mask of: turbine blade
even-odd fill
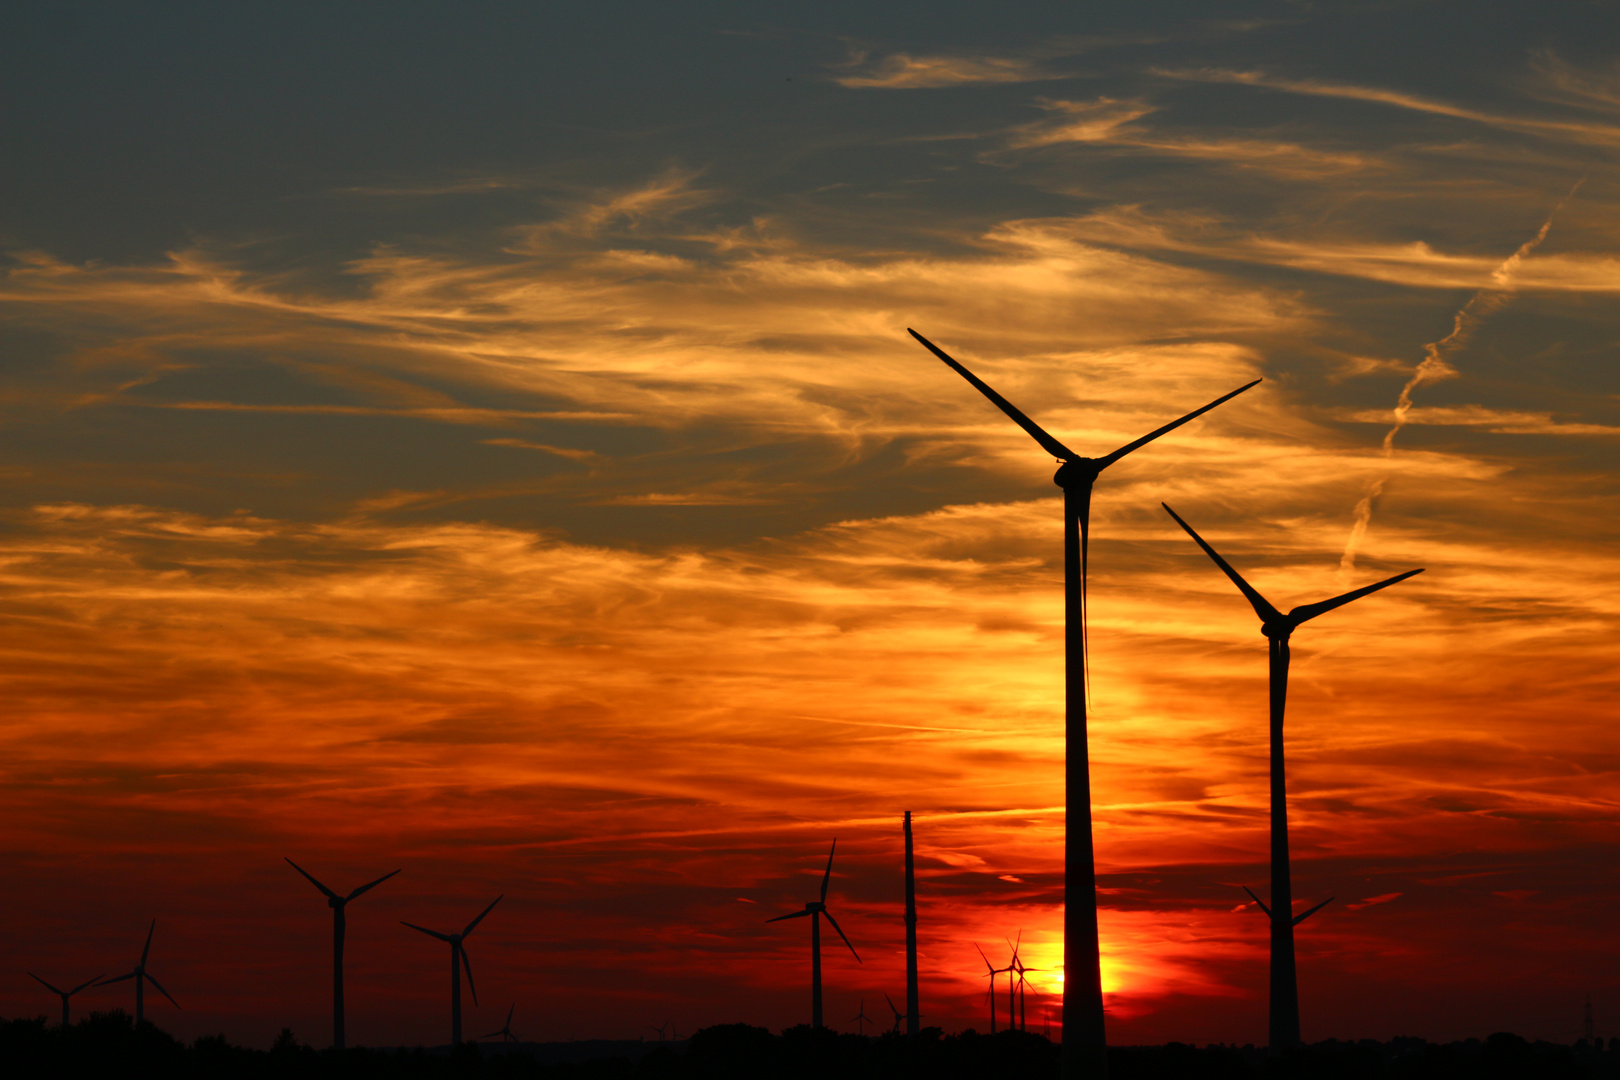
[[[105,975],[102,975],[79,985],[72,990],[67,992],[69,996],[77,993],[97,983]]]
[[[118,976],[104,979],[95,985],[101,986],[108,985],[130,979],[135,978],[137,973],[133,972]]]
[[[1039,444],[1056,458],[1066,461],[1075,459],[1079,456],[1038,426],[1023,413],[958,362],[916,331],[908,327],[908,333],[969,382],[1011,419],[1021,427]]]
[[[806,917],[812,913],[808,910],[803,910],[789,914],[764,920],[769,923],[802,917]]]
[[[503,898],[505,894],[501,894],[473,920],[468,924],[462,933],[463,937],[469,935],[473,930],[484,918]]]
[[[475,1006],[478,1004],[478,1000],[472,971],[470,965],[470,959],[468,953],[464,944],[459,949],[462,964],[468,979],[469,986]]]
[[[830,871],[836,847],[836,838],[834,838],[831,848],[829,852],[829,857],[821,886],[820,895],[821,902],[825,903],[830,882]]]
[[[503,1028],[503,1030],[493,1032],[477,1037],[483,1039],[491,1038],[500,1035],[506,1034]]]
[[[27,973],[37,981],[44,985],[53,992],[60,995],[65,993],[64,992],[50,983],[31,972]]]
[[[992,979],[995,970],[993,966],[975,941],[975,947],[981,956],[990,972]]]
[[[835,919],[830,912],[823,909],[822,914],[825,915],[835,930],[843,940],[857,960],[857,962],[863,962],[845,934],[841,929]]]
[[[401,871],[397,869],[396,870],[377,879],[367,884],[361,886],[355,889],[345,898],[345,902],[352,900],[399,873]]]
[[[307,879],[319,890],[329,898],[334,899],[341,899],[338,895],[289,858],[283,858],[296,870]]]
[[[158,981],[150,973],[146,973],[145,978],[151,982],[177,1009],[181,1008],[175,1000]]]
[[[904,1015],[894,1004],[891,997],[885,992],[885,998],[897,1018],[904,1016]]]
[[[425,928],[402,920],[402,924],[437,939],[448,943],[452,941],[451,936],[434,931]]]
[[[1269,918],[1272,914],[1270,908],[1262,901],[1245,884],[1242,888]]]
[[[1301,914],[1293,918],[1292,925],[1297,926],[1309,916],[1320,910],[1332,901],[1334,897],[1329,898],[1312,907]]]
[[[1249,601],[1262,622],[1281,621],[1285,617],[1274,607],[1238,574],[1230,565],[1182,519],[1166,504],[1161,503],[1168,513],[1195,541],[1240,590]]]
[[[1425,571],[1421,568],[1405,572],[1385,580],[1318,603],[1295,607],[1288,613],[1288,618],[1295,626],[1350,602],[1404,580]]]
[[[1257,385],[1263,380],[1257,379],[1175,420],[1097,460],[1097,469],[1101,470],[1137,449],[1200,416],[1223,403]]]
[[[153,935],[155,932],[155,919],[152,921],[143,951],[141,961],[141,966],[144,967],[148,956]]]

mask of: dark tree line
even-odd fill
[[[185,1043],[118,1010],[94,1014],[66,1028],[35,1019],[0,1020],[0,1067],[10,1076],[115,1076],[132,1080],[252,1080],[293,1077],[311,1080],[435,1080],[453,1078],[574,1080],[1056,1080],[1059,1048],[1041,1036],[1013,1031],[984,1036],[972,1030],[951,1036],[929,1027],[914,1040],[896,1035],[864,1037],[799,1026],[775,1035],[763,1028],[738,1023],[701,1029],[682,1045],[634,1044],[638,1056],[606,1056],[584,1061],[557,1061],[559,1048],[579,1050],[585,1043],[506,1047],[468,1043],[455,1051],[365,1049],[319,1050],[303,1045],[286,1029],[268,1052],[231,1045],[220,1035]],[[1111,1080],[1522,1080],[1620,1080],[1620,1039],[1605,1045],[1532,1043],[1505,1032],[1485,1039],[1437,1045],[1420,1039],[1322,1043],[1292,1048],[1277,1056],[1251,1046],[1115,1047],[1110,1050]]]

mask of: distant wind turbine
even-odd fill
[[[501,1036],[503,1042],[516,1042],[521,1041],[509,1030],[515,1006],[514,1002],[509,1008],[509,1012],[502,1029],[479,1037],[485,1039]]]
[[[468,984],[475,1006],[477,1002],[476,989],[468,957],[464,945],[464,940],[505,895],[501,894],[458,934],[444,934],[401,920],[402,924],[450,945],[451,1031],[453,1045],[461,1045],[461,970],[465,968]]]
[[[340,1050],[345,1048],[345,1002],[343,976],[343,963],[346,928],[346,904],[400,872],[396,870],[356,889],[345,895],[338,895],[288,857],[287,862],[326,896],[333,913],[333,1047]]]
[[[103,980],[95,985],[107,985],[131,979],[135,980],[135,1021],[138,1026],[144,1021],[144,982],[149,980],[177,1009],[181,1008],[156,978],[146,971],[146,965],[155,928],[155,918],[151,925],[139,962],[130,973]]]
[[[61,997],[62,1014],[61,1025],[64,1029],[70,1026],[70,1000],[72,996],[96,983],[105,976],[100,975],[81,984],[70,990],[64,991],[29,971],[30,976]]]
[[[875,1022],[870,1018],[865,1016],[864,1011],[864,998],[860,1000],[860,1009],[856,1016],[850,1018],[850,1022],[857,1022],[858,1028],[857,1035],[864,1035],[864,1022]]]
[[[900,1032],[902,1022],[910,1018],[908,1014],[902,1012],[894,1003],[891,997],[885,993],[885,998],[894,1016],[894,1022],[890,1033],[898,1035]]]
[[[819,919],[824,915],[859,963],[860,957],[826,906],[826,902],[830,881],[830,871],[836,847],[836,837],[829,852],[829,857],[820,890],[820,900],[806,903],[802,911],[767,919],[768,923],[809,916],[811,920],[812,986],[812,1027],[819,1030],[823,1025],[821,959]]]
[[[1301,1042],[1293,927],[1329,902],[1322,902],[1299,916],[1293,916],[1284,755],[1284,718],[1288,680],[1291,635],[1302,623],[1424,571],[1418,568],[1321,602],[1294,607],[1285,615],[1267,601],[1245,579],[1166,504],[1162,506],[1245,596],[1262,622],[1261,632],[1269,641],[1271,856],[1271,904],[1260,906],[1270,919],[1269,1039],[1273,1048]]]
[[[980,947],[975,942],[975,947],[986,965],[989,982],[988,998],[989,1006],[990,1028],[991,1034],[995,1034],[997,1030],[995,995],[995,986],[996,976],[1012,969],[1009,968],[999,969],[995,968],[985,955]]]
[[[978,390],[1060,462],[1053,481],[1064,490],[1065,535],[1066,707],[1066,790],[1063,1033],[1061,1072],[1062,1080],[1076,1080],[1083,1074],[1101,1080],[1107,1076],[1106,1036],[1099,951],[1086,720],[1086,583],[1089,537],[1089,511],[1093,485],[1101,472],[1127,455],[1258,384],[1257,379],[1099,458],[1086,458],[1067,448],[957,361],[914,330],[907,332]]]

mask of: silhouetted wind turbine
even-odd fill
[[[288,857],[287,862],[325,895],[333,913],[333,1046],[337,1049],[345,1049],[345,1009],[343,975],[343,961],[346,927],[346,904],[401,871],[396,870],[341,896],[323,884]]]
[[[1328,900],[1295,917],[1293,911],[1287,817],[1284,746],[1284,720],[1292,633],[1304,622],[1424,571],[1418,568],[1321,602],[1294,607],[1285,615],[1273,606],[1166,504],[1162,506],[1245,596],[1262,622],[1261,632],[1269,641],[1271,853],[1271,906],[1261,905],[1271,921],[1269,1039],[1274,1048],[1301,1042],[1293,929],[1300,921],[1326,904]]]
[[[485,1035],[480,1037],[485,1039],[494,1037],[498,1035],[502,1037],[502,1042],[520,1042],[510,1030],[510,1024],[515,1007],[515,1003],[509,1007],[509,1012],[502,1029]]]
[[[468,957],[464,945],[464,940],[503,897],[502,893],[458,934],[444,934],[401,920],[402,924],[450,945],[451,972],[451,1015],[452,1045],[461,1045],[461,1006],[460,979],[461,971],[465,967],[469,988],[477,1005],[476,988]]]
[[[886,1001],[889,1005],[894,1016],[894,1022],[890,1033],[899,1035],[902,1021],[911,1019],[909,1014],[903,1013],[893,1002],[891,997],[885,993],[885,997]]]
[[[156,978],[146,971],[145,967],[155,929],[155,919],[153,919],[140,961],[130,973],[103,980],[95,985],[106,985],[131,979],[135,979],[135,996],[136,1004],[135,1021],[137,1025],[144,1021],[144,982],[149,980],[177,1009],[181,1008]]]
[[[996,1034],[996,1011],[994,991],[995,981],[997,975],[1009,969],[996,969],[975,941],[975,947],[986,964],[989,981],[988,999],[989,1005],[990,1027],[991,1034]]]
[[[917,922],[912,820],[912,812],[907,810],[904,817],[905,865],[905,902],[907,999],[907,1034],[914,1036],[918,1033],[920,1009],[919,992],[917,939]]]
[[[864,1022],[875,1022],[864,1015],[864,999],[860,999],[860,1010],[856,1016],[850,1018],[851,1022],[857,1022],[858,1026],[858,1035],[864,1035]]]
[[[1092,487],[1102,471],[1127,455],[1256,385],[1258,379],[1100,458],[1085,458],[1067,448],[958,362],[914,330],[908,333],[964,378],[1060,462],[1053,481],[1063,489],[1065,506],[1066,736],[1066,800],[1063,1034],[1061,1074],[1064,1080],[1074,1080],[1084,1072],[1099,1079],[1107,1076],[1106,1038],[1097,923],[1094,855],[1090,816],[1089,765],[1086,724],[1086,581],[1089,539],[1089,513]]]
[[[63,1028],[70,1026],[70,998],[77,993],[96,983],[105,976],[100,975],[77,986],[70,990],[64,991],[57,987],[29,971],[30,976],[61,997],[62,1015],[61,1024]]]
[[[823,1027],[822,988],[819,919],[824,915],[859,963],[860,957],[825,905],[830,882],[830,870],[836,848],[836,839],[834,839],[821,886],[819,901],[807,902],[802,911],[768,919],[768,923],[807,916],[811,918],[812,986],[812,1027],[816,1029]]]
[[[1018,972],[1020,963],[1019,952],[1022,930],[1018,935],[1018,943],[1008,942],[1012,952],[1008,967],[1002,970],[1008,974],[1008,1005],[1009,1011],[1008,1030],[1012,1030],[1018,1027],[1016,1021],[1015,1010],[1016,1004],[1014,979]]]

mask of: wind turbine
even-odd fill
[[[396,870],[356,889],[342,897],[288,858],[287,862],[324,894],[333,913],[333,1047],[340,1050],[345,1048],[345,1013],[343,971],[343,960],[346,926],[346,904],[401,871]]]
[[[64,991],[55,986],[29,971],[30,976],[61,997],[62,1015],[61,1026],[66,1029],[70,1024],[70,998],[77,993],[96,983],[105,976],[100,975],[77,986],[70,990]]]
[[[864,999],[860,1000],[860,1010],[855,1017],[850,1018],[851,1022],[857,1022],[858,1026],[858,1035],[864,1035],[864,1031],[863,1022],[875,1022],[870,1018],[866,1017],[864,1013]]]
[[[917,917],[915,895],[915,877],[913,843],[912,812],[908,809],[905,813],[903,826],[905,847],[905,901],[907,1000],[906,1026],[908,1035],[914,1036],[918,1033],[920,1009],[919,993],[917,934]]]
[[[996,976],[1010,969],[996,969],[975,941],[975,947],[986,964],[989,981],[988,997],[990,1022],[990,1034],[996,1034],[996,1011],[994,991]]]
[[[821,961],[819,920],[824,915],[859,963],[860,957],[825,904],[830,882],[830,870],[836,848],[836,837],[833,842],[820,890],[820,900],[806,903],[802,911],[768,919],[768,923],[807,916],[811,918],[812,988],[812,1027],[816,1029],[823,1027]]]
[[[144,982],[149,980],[177,1009],[181,1008],[178,1004],[154,976],[147,972],[145,967],[155,929],[155,919],[153,919],[140,961],[130,973],[103,980],[95,985],[107,985],[131,979],[135,979],[135,1000],[136,1004],[135,1021],[138,1027],[144,1020]]]
[[[513,1013],[515,1009],[515,1002],[509,1008],[508,1015],[502,1029],[485,1035],[480,1037],[486,1039],[501,1035],[503,1043],[509,1041],[514,1043],[519,1041],[510,1029],[510,1025]]]
[[[1257,379],[1100,458],[1084,458],[1063,445],[970,371],[917,332],[908,328],[910,334],[971,384],[1060,462],[1053,481],[1064,490],[1066,668],[1066,787],[1063,1033],[1061,1074],[1064,1080],[1074,1080],[1084,1072],[1101,1079],[1107,1075],[1106,1036],[1100,967],[1086,721],[1086,586],[1091,492],[1096,479],[1109,465],[1259,383]]]
[[[894,1016],[893,1026],[891,1030],[891,1034],[899,1035],[902,1022],[910,1019],[910,1014],[903,1013],[893,1002],[891,997],[885,993],[885,997],[886,1001],[889,1005]]]
[[[1244,578],[1167,505],[1161,504],[1247,598],[1262,623],[1261,632],[1269,641],[1271,856],[1271,905],[1260,904],[1270,921],[1269,1039],[1273,1048],[1300,1043],[1300,1027],[1293,927],[1329,902],[1324,901],[1297,917],[1293,915],[1286,796],[1284,745],[1284,721],[1292,634],[1302,623],[1424,571],[1418,568],[1318,603],[1296,606],[1285,615],[1267,601]]]
[[[450,945],[451,1017],[452,1045],[460,1046],[461,1042],[461,1007],[460,978],[461,972],[464,967],[475,1006],[477,1004],[476,989],[468,957],[464,947],[464,940],[503,897],[502,893],[461,931],[456,934],[444,934],[401,920],[402,924]]]
[[[1014,979],[1020,969],[1019,951],[1021,944],[1021,936],[1022,932],[1020,929],[1017,944],[1008,942],[1012,952],[1008,967],[1002,970],[1008,974],[1008,1002],[1009,1016],[1007,1028],[1013,1030],[1018,1027],[1016,1022],[1015,1009],[1016,1005]]]

